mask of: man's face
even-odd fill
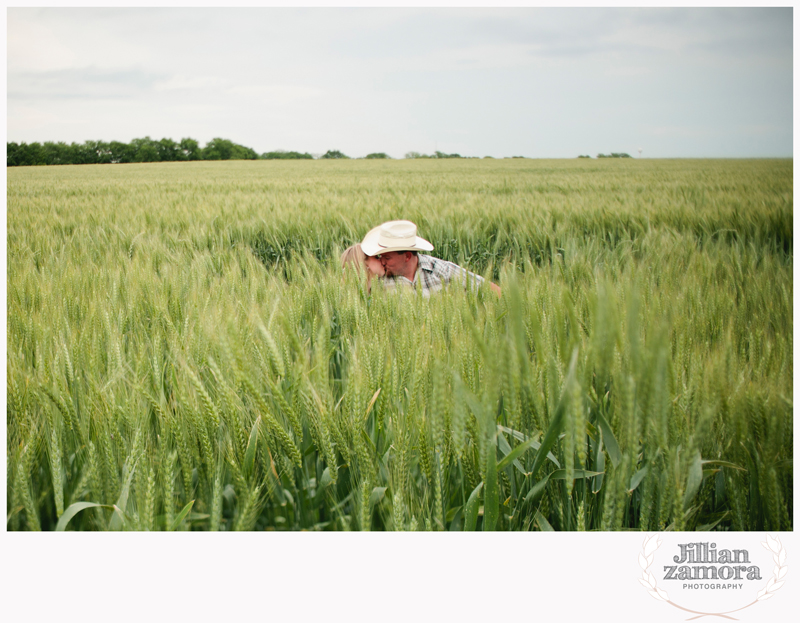
[[[387,276],[403,275],[406,262],[406,252],[387,252],[376,256],[378,257],[386,272]]]

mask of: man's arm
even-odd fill
[[[485,279],[481,276],[467,270],[460,266],[451,263],[455,270],[461,273],[463,277],[463,282],[466,288],[468,278],[472,280],[475,286],[479,286]],[[500,297],[502,296],[501,290],[499,286],[492,282],[488,282],[491,289]]]

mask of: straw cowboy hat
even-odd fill
[[[417,235],[417,229],[415,224],[406,220],[398,220],[384,223],[368,232],[361,244],[362,251],[368,256],[374,256],[382,253],[402,251],[432,251],[434,247],[431,243]]]

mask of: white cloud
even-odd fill
[[[8,8],[8,140],[76,140],[145,136],[192,137],[202,141],[219,135],[262,151],[279,146],[318,153],[333,148],[353,153],[423,151],[439,150],[467,155],[575,155],[562,150],[607,143],[608,137],[634,135],[634,125],[649,137],[681,138],[686,155],[726,155],[739,136],[743,151],[757,141],[777,155],[792,154],[792,9],[294,9],[102,9]],[[657,157],[659,146],[654,139],[647,146],[649,156]],[[733,129],[723,143],[720,128]]]
[[[249,84],[247,85],[239,85],[226,89],[227,94],[254,98],[260,101],[269,102],[275,104],[289,104],[294,103],[300,100],[308,100],[322,97],[325,93],[322,89],[297,85],[274,84],[268,85]]]
[[[153,88],[157,91],[201,90],[218,88],[224,85],[225,81],[221,78],[216,76],[199,76],[191,77],[184,75],[176,75],[164,80],[155,82]]]
[[[700,137],[707,138],[719,133],[717,129],[699,125],[662,125],[660,126],[643,126],[644,134],[658,137],[659,136],[677,137],[685,139],[700,138]]]
[[[60,42],[56,32],[52,27],[38,22],[31,18],[35,16],[30,13],[21,14],[19,11],[9,8],[7,12],[7,61],[9,70],[24,71],[49,71],[70,68],[75,61],[76,55],[71,46]]]
[[[137,68],[109,70],[91,66],[44,71],[8,72],[8,100],[21,99],[37,101],[71,99],[102,100],[134,97],[150,90],[160,77]]]

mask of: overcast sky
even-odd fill
[[[622,151],[645,157],[788,157],[793,155],[792,9],[584,9],[492,9],[328,8],[278,9],[8,8],[7,13],[7,141],[22,142],[153,139],[192,137],[202,144],[219,136],[262,152],[279,149],[321,153],[335,148],[354,158],[381,151],[398,158],[409,151],[458,153],[465,156],[572,157]]]

